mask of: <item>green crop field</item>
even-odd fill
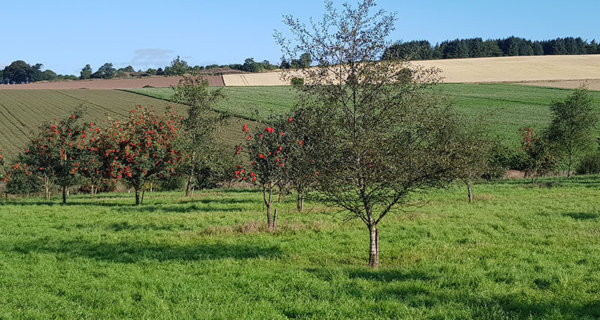
[[[159,110],[163,110],[169,106],[173,106],[176,111],[183,115],[187,107],[162,100],[128,92],[115,90],[0,90],[0,146],[3,150],[3,154],[9,159],[14,158],[18,153],[22,152],[31,134],[42,122],[56,118],[67,117],[72,111],[80,106],[85,109],[85,121],[93,121],[101,123],[109,117],[126,117],[130,111],[137,105],[152,106]],[[243,137],[240,130],[243,120],[235,118],[230,118],[217,133],[219,140],[228,145],[233,145],[239,143]]]
[[[532,127],[537,130],[543,129],[549,123],[551,114],[549,108],[554,99],[564,99],[572,90],[564,89],[546,88],[506,84],[441,84],[438,89],[450,98],[458,112],[488,128],[492,135],[497,136],[507,145],[518,145],[520,137],[516,132],[522,127]],[[229,98],[216,106],[215,110],[228,112],[236,116],[248,119],[263,120],[271,114],[280,114],[289,110],[294,105],[295,97],[292,87],[224,87],[223,92]],[[144,88],[131,90],[146,95],[153,96],[168,100],[172,95],[172,88]],[[600,109],[600,92],[591,91],[596,103]]]
[[[177,112],[184,113],[185,107],[168,101],[173,93],[171,88],[143,88],[130,92],[118,90],[0,90],[0,147],[7,158],[12,159],[23,149],[31,133],[41,122],[58,117],[64,117],[80,105],[84,107],[87,113],[85,119],[100,122],[108,116],[123,117],[136,105],[153,106],[160,110],[172,104]],[[453,101],[457,111],[489,128],[492,135],[497,135],[505,144],[517,146],[519,139],[517,132],[519,128],[530,126],[536,129],[544,129],[550,118],[549,106],[553,99],[563,99],[569,94],[570,90],[502,84],[444,84],[439,86],[440,90]],[[250,120],[264,121],[274,114],[281,114],[291,109],[295,102],[295,93],[291,87],[227,87],[222,89],[227,98],[214,108],[218,111],[234,115],[219,130],[217,135],[220,140],[231,146],[240,142],[243,138],[239,130],[243,123],[254,123]],[[591,92],[599,107],[600,105],[600,92]]]
[[[296,95],[294,89],[289,87],[222,87],[222,91],[226,98],[215,105],[215,110],[228,113],[241,118],[263,121],[273,115],[281,114],[290,110],[294,105],[296,101]],[[169,88],[141,88],[139,89],[130,89],[129,91],[152,97],[169,100],[173,97],[173,89]],[[210,88],[215,91],[218,88]]]
[[[359,221],[344,222],[345,214],[310,202],[305,213],[295,213],[293,198],[285,199],[280,210],[280,232],[266,233],[259,192],[252,190],[199,192],[192,198],[184,198],[178,193],[148,193],[145,206],[134,207],[131,194],[105,194],[92,200],[86,196],[72,196],[68,206],[33,198],[3,202],[0,211],[0,313],[1,319],[145,319],[349,319],[458,319],[596,319],[600,317],[600,200],[598,196],[599,176],[583,176],[569,180],[562,178],[541,180],[540,186],[531,187],[526,180],[505,181],[475,186],[475,202],[468,205],[463,185],[419,195],[421,204],[386,217],[381,226],[382,267],[375,272],[367,267],[368,232]]]

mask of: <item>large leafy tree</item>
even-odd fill
[[[135,191],[135,202],[137,206],[141,204],[140,192],[149,181],[175,173],[175,169],[182,161],[182,155],[176,142],[181,124],[181,117],[171,110],[159,115],[154,109],[139,106],[132,110],[126,121],[112,120],[109,127],[102,136],[105,151],[104,155],[108,164],[108,173],[111,178],[125,180]]]
[[[217,168],[213,166],[216,162],[212,155],[219,153],[214,142],[214,135],[217,124],[225,118],[222,114],[214,112],[212,108],[217,101],[224,98],[221,89],[213,90],[209,89],[208,81],[202,77],[190,76],[184,76],[180,81],[178,86],[174,87],[174,94],[173,99],[177,102],[188,105],[188,113],[187,118],[183,120],[183,129],[180,138],[182,149],[188,157],[182,166],[188,176],[186,187],[186,196],[189,196],[191,188],[194,182],[194,178],[200,178],[200,180],[196,179],[196,183],[199,187],[203,185],[206,179],[210,179],[205,175],[210,171],[215,172]]]
[[[567,166],[567,176],[570,177],[572,173],[574,163],[582,154],[596,146],[598,134],[598,114],[593,105],[593,101],[588,91],[584,87],[576,90],[563,101],[555,101],[550,107],[552,114],[552,121],[547,131],[548,139]]]
[[[316,122],[307,127],[307,134],[315,137],[307,151],[313,153],[306,157],[315,161],[316,168],[315,177],[317,189],[324,200],[345,209],[364,223],[369,232],[369,265],[374,268],[378,267],[380,249],[378,224],[399,204],[403,204],[411,191],[432,186],[438,186],[457,178],[453,167],[460,151],[459,136],[455,135],[457,122],[450,109],[430,87],[437,82],[436,71],[414,67],[408,70],[405,65],[390,61],[379,61],[388,44],[387,39],[393,27],[396,15],[374,10],[374,0],[363,0],[355,7],[345,4],[339,12],[331,1],[326,1],[326,12],[322,20],[307,26],[291,16],[284,17],[293,37],[292,41],[276,33],[286,59],[290,59],[301,52],[310,54],[316,67],[301,69],[304,85],[295,87],[300,90],[299,108],[311,108],[315,114]]]

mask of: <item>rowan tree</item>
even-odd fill
[[[308,26],[290,16],[284,17],[294,39],[289,40],[276,33],[286,59],[290,60],[299,53],[309,53],[316,67],[300,69],[305,84],[297,87],[301,95],[297,108],[311,108],[316,121],[306,128],[306,134],[315,137],[308,149],[308,158],[315,161],[315,186],[324,201],[342,207],[364,223],[369,231],[369,265],[374,268],[378,267],[380,250],[378,224],[398,205],[404,204],[407,196],[413,190],[443,185],[457,178],[454,166],[461,151],[455,128],[458,124],[450,108],[436,92],[429,88],[440,80],[435,71],[388,61],[379,61],[388,44],[387,38],[393,29],[395,15],[381,11],[371,12],[376,3],[372,0],[362,0],[356,9],[346,3],[339,12],[330,1],[326,1],[326,13],[321,21],[312,23]]]
[[[62,188],[62,202],[66,204],[67,198],[67,189],[76,183],[78,178],[78,173],[81,161],[80,158],[84,151],[81,138],[85,138],[85,125],[80,123],[81,111],[76,111],[70,116],[61,120],[56,120],[44,123],[38,128],[38,132],[34,135],[19,162],[27,165],[38,178],[43,182],[46,200],[49,200],[49,192],[50,184],[54,183]]]
[[[225,115],[214,112],[212,108],[216,102],[224,97],[221,89],[213,90],[209,90],[208,81],[202,77],[190,76],[184,76],[176,87],[173,88],[174,92],[173,100],[177,102],[188,105],[188,114],[187,118],[183,120],[183,126],[180,138],[182,150],[187,157],[182,165],[182,169],[187,173],[186,196],[189,196],[195,178],[201,178],[201,180],[196,179],[196,184],[199,188],[205,180],[210,178],[203,175],[210,171],[214,172],[219,170],[215,167],[216,162],[213,156],[217,148],[214,141],[214,136],[217,124],[225,119]]]
[[[80,159],[79,174],[87,179],[90,187],[90,194],[93,198],[98,191],[99,186],[103,179],[109,179],[109,171],[110,159],[105,156],[108,149],[111,149],[111,146],[103,136],[103,132],[99,126],[93,122],[90,122],[87,127],[87,132],[82,137],[80,144],[82,147],[83,151],[80,155]]]
[[[596,146],[598,135],[597,131],[598,125],[598,114],[593,105],[593,101],[587,89],[581,88],[576,90],[563,101],[555,101],[550,108],[553,116],[552,121],[546,133],[549,141],[552,143],[553,148],[560,157],[567,164],[567,177],[571,176],[574,164],[581,155],[591,150]]]
[[[251,133],[245,124],[241,130],[246,133],[246,143],[244,147],[238,145],[237,150],[237,154],[245,153],[249,159],[250,165],[246,170],[243,166],[239,166],[235,172],[236,178],[250,183],[256,183],[260,185],[262,189],[263,201],[266,207],[267,221],[267,227],[270,232],[277,228],[277,210],[274,206],[274,201],[278,194],[282,192],[285,187],[286,182],[286,166],[288,146],[289,142],[288,137],[282,128],[278,128],[273,126],[268,126],[261,130]]]
[[[5,174],[2,180],[6,183],[6,192],[10,194],[27,194],[37,192],[41,190],[39,178],[35,176],[35,170],[31,168],[25,164],[18,162],[16,162],[7,169]]]
[[[164,114],[157,114],[154,109],[138,106],[130,112],[129,118],[123,121],[112,119],[106,133],[102,135],[102,139],[106,146],[104,156],[108,164],[108,175],[113,179],[122,179],[135,189],[135,202],[137,206],[141,204],[140,192],[147,183],[155,179],[171,174],[175,174],[175,169],[183,160],[182,154],[176,143],[182,118],[171,110],[167,110]]]

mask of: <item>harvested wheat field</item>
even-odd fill
[[[35,89],[50,90],[88,89],[100,89],[104,90],[117,89],[130,89],[148,87],[169,87],[177,85],[182,77],[169,77],[159,76],[157,77],[151,77],[131,79],[101,79],[83,80],[67,81],[45,82],[36,82],[27,84],[7,85],[0,85],[0,90],[5,89],[24,89],[31,90]],[[224,86],[224,84],[222,76],[206,76],[210,86]]]
[[[517,84],[533,86],[542,87],[562,88],[567,89],[575,89],[584,86],[590,90],[600,91],[600,79],[590,79],[588,80],[566,80],[548,81],[544,81],[522,82]]]
[[[600,80],[600,55],[576,55],[564,56],[529,56],[455,59],[412,61],[411,64],[423,66],[427,68],[437,67],[442,71],[443,81],[447,83],[482,83],[505,82],[545,81],[591,79]],[[256,74],[236,74],[223,76],[225,86],[276,86],[289,85],[288,81],[281,80],[281,72],[271,72]]]

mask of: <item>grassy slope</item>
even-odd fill
[[[507,145],[517,145],[519,137],[517,133],[518,129],[525,127],[532,127],[539,130],[544,128],[550,120],[549,106],[553,99],[563,99],[572,91],[563,89],[545,88],[505,84],[441,84],[440,91],[447,95],[453,100],[457,111],[489,127],[492,134],[499,136]],[[237,116],[250,119],[256,119],[255,110],[259,110],[259,119],[263,119],[271,113],[284,113],[294,105],[294,95],[291,87],[225,87],[224,92],[229,99],[219,104],[216,109],[222,111],[226,111]],[[172,88],[145,88],[134,90],[137,92],[169,100],[172,94]],[[600,108],[600,92],[591,92],[595,99]]]
[[[197,194],[193,200],[181,198],[179,194],[158,193],[148,194],[146,206],[133,208],[131,194],[103,195],[93,201],[81,196],[71,198],[68,206],[33,198],[2,204],[0,219],[0,318],[52,318],[71,319],[164,318],[177,319],[200,318],[251,318],[276,319],[290,317],[313,319],[368,318],[524,318],[589,319],[600,317],[600,257],[598,177],[579,177],[569,181],[563,179],[551,180],[552,187],[530,188],[522,180],[475,186],[476,202],[467,204],[462,186],[423,195],[424,205],[387,217],[381,226],[382,268],[376,272],[365,268],[368,236],[360,222],[342,222],[343,216],[322,214],[325,209],[309,202],[307,213],[294,213],[292,198],[280,208],[281,232],[270,234],[252,231],[264,221],[259,193],[251,191],[216,191]]]
[[[108,117],[126,117],[129,111],[137,105],[152,106],[161,111],[169,106],[173,106],[175,110],[181,114],[185,114],[186,106],[174,104],[169,102],[124,91],[110,90],[0,90],[0,147],[7,158],[14,158],[25,146],[29,140],[30,135],[42,122],[67,116],[76,108],[81,105],[87,110],[83,119],[101,123]],[[222,142],[232,146],[244,138],[241,132],[242,122],[249,122],[236,118],[231,118],[219,129],[218,138]]]

